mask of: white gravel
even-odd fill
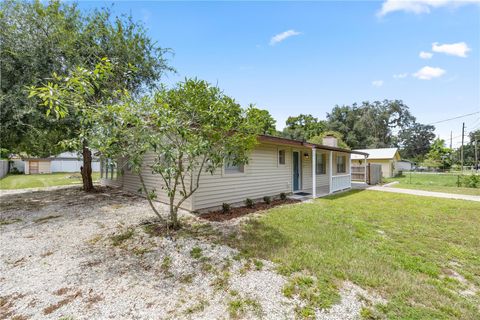
[[[217,243],[214,230],[206,223],[186,213],[182,213],[183,219],[188,219],[191,232],[181,232],[171,237],[148,235],[141,222],[154,217],[144,199],[124,194],[115,190],[107,190],[91,195],[84,194],[76,187],[46,189],[0,193],[0,221],[9,223],[0,226],[0,318],[35,319],[58,319],[65,316],[71,319],[210,319],[242,318],[296,319],[295,308],[303,302],[286,298],[281,292],[288,279],[276,273],[274,264],[261,260],[262,267],[256,267],[252,260],[239,259],[237,250]],[[327,311],[316,310],[318,319],[356,319],[369,293],[347,282],[341,292],[342,302]],[[132,236],[114,245],[112,236],[127,235],[129,230],[133,230]]]

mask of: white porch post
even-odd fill
[[[315,147],[312,147],[312,198],[315,199],[316,197],[316,151]]]
[[[348,165],[349,163],[348,171],[350,178],[350,188],[351,186],[351,182],[352,178],[351,180],[352,175],[351,168],[352,167],[351,160],[351,154],[348,154],[349,160]]]
[[[364,155],[364,161],[365,165],[364,172],[364,182],[367,183],[367,157],[368,156]]]
[[[332,193],[332,186],[333,178],[332,180],[333,168],[333,151],[329,151],[329,165],[328,169],[329,185],[329,193]]]

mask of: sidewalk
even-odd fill
[[[388,192],[414,195],[423,196],[427,196],[440,198],[455,199],[474,201],[480,202],[480,196],[468,195],[456,194],[437,192],[418,190],[410,189],[394,188],[386,186],[372,186],[364,189],[369,190]]]

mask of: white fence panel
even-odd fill
[[[331,192],[333,192],[346,189],[351,188],[351,177],[350,173],[345,175],[340,175],[332,176],[332,181]]]

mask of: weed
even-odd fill
[[[253,261],[255,268],[257,271],[262,270],[263,266],[264,265],[262,261],[257,259],[254,259]]]
[[[180,282],[184,284],[188,284],[192,283],[195,276],[194,274],[185,274],[187,275],[182,275],[179,280]]]
[[[188,314],[192,314],[198,312],[202,312],[205,308],[205,307],[209,305],[209,302],[206,300],[202,298],[196,304],[186,309],[185,313]]]
[[[242,298],[231,300],[228,304],[228,310],[231,318],[239,318],[244,316],[247,311],[253,312],[257,317],[261,317],[262,313],[262,308],[260,304],[255,300],[248,298],[243,299]]]
[[[134,229],[130,228],[124,232],[120,234],[116,235],[110,237],[113,246],[118,246],[122,244],[125,241],[131,238],[134,234]]]
[[[165,272],[169,272],[170,268],[172,264],[172,261],[170,257],[169,256],[165,256],[163,259],[161,266],[161,270]]]
[[[245,201],[245,206],[248,208],[253,208],[255,204],[253,200],[249,198],[248,197]]]
[[[282,201],[284,201],[288,198],[287,197],[286,193],[281,192],[279,196]]]
[[[264,196],[263,199],[266,204],[271,204],[271,200],[272,201],[270,196]]]
[[[36,219],[37,220],[33,220],[37,223],[42,223],[52,219],[55,219],[61,217],[61,215],[50,215],[45,217],[44,217]]]
[[[230,212],[231,211],[231,207],[230,204],[226,203],[223,203],[222,206],[222,212],[225,213],[225,214]]]
[[[190,256],[195,259],[200,259],[202,256],[202,249],[199,247],[195,247],[193,248],[192,248],[190,252]]]
[[[215,290],[221,290],[226,291],[229,284],[230,274],[229,272],[223,272],[213,280],[212,285],[213,286]]]

